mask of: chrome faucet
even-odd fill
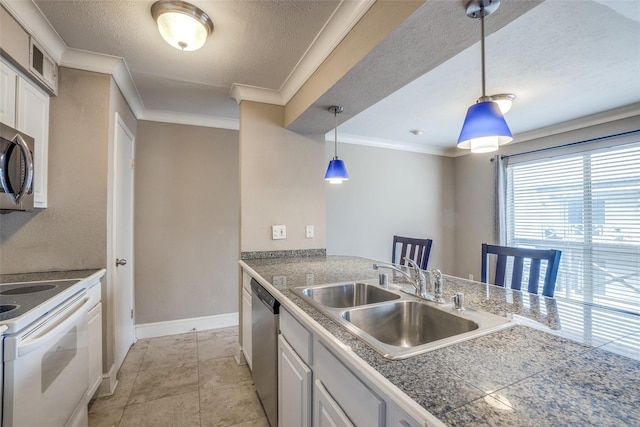
[[[433,283],[434,291],[434,301],[438,303],[445,303],[445,300],[443,296],[444,280],[442,273],[439,269],[433,269],[431,272],[432,276],[434,279]]]
[[[404,258],[409,264],[408,268],[410,273],[408,273],[397,266],[392,264],[380,263],[373,264],[373,269],[376,270],[380,268],[387,268],[395,271],[403,275],[416,290],[416,295],[422,298],[428,299],[431,297],[426,293],[427,281],[424,273],[414,261],[406,257]]]

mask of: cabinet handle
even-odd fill
[[[117,266],[115,267],[122,266],[123,266],[127,264],[127,260],[125,259],[116,259],[115,265]]]

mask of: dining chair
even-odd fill
[[[415,261],[422,270],[426,270],[432,244],[432,239],[412,238],[394,235],[393,240],[392,263],[402,265],[406,265],[405,256]]]
[[[546,261],[546,271],[544,276],[542,296],[553,297],[555,288],[561,254],[561,250],[547,249],[536,249],[491,245],[484,243],[482,247],[482,257],[481,280],[489,284],[489,272],[490,258],[497,258],[493,284],[504,287],[507,263],[508,258],[513,260],[512,274],[510,284],[511,289],[521,290],[522,285],[525,259],[529,260],[528,284],[527,289],[529,293],[538,294],[540,274],[542,261]]]

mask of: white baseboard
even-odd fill
[[[141,339],[157,337],[185,333],[199,330],[216,329],[239,325],[239,312],[218,315],[208,316],[202,317],[150,323],[144,324],[139,324],[135,326],[136,338]]]
[[[110,368],[108,373],[103,373],[102,377],[102,381],[99,386],[94,396],[99,397],[107,396],[113,394],[117,386],[117,373],[116,368],[114,363]]]

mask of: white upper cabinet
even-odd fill
[[[35,143],[34,152],[34,208],[47,208],[48,156],[49,128],[49,95],[33,83],[23,77],[13,68],[4,62],[0,60],[0,121],[34,138]]]
[[[22,78],[19,78],[17,85],[17,114],[16,129],[34,138],[35,142],[34,153],[34,207],[39,208],[47,208],[48,150],[49,126],[49,96],[40,89]]]
[[[16,127],[16,84],[18,77],[17,73],[3,62],[0,62],[0,122],[1,122],[12,127]]]

